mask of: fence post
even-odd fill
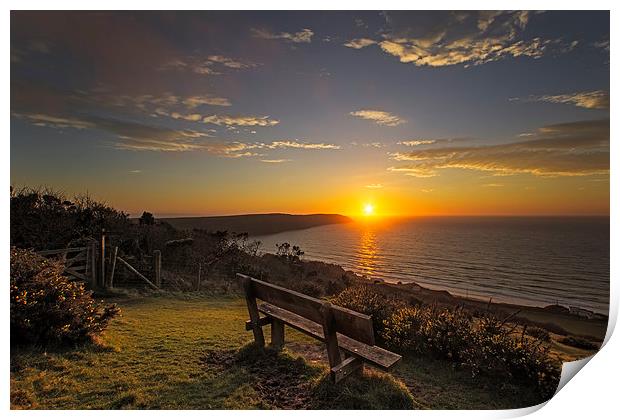
[[[159,250],[154,250],[153,253],[153,270],[155,283],[157,287],[161,287],[161,251]]]
[[[105,265],[105,229],[102,229],[101,237],[100,254],[100,280],[99,282],[101,287],[105,287],[106,279],[105,272],[106,274]]]
[[[200,261],[199,266],[197,281],[196,286],[196,291],[199,291],[200,289],[201,279],[201,275],[202,265]]]
[[[90,266],[91,282],[91,289],[95,289],[97,285],[97,248],[96,241],[93,240],[90,244],[89,249],[89,256],[90,260],[89,262]]]

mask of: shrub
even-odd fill
[[[527,328],[527,334],[543,342],[547,342],[551,341],[551,337],[550,333],[546,329],[539,327],[531,327]]]
[[[383,337],[388,346],[403,352],[422,354],[449,360],[459,367],[468,369],[474,377],[480,374],[526,384],[534,387],[542,397],[549,398],[554,394],[559,378],[559,366],[550,358],[549,348],[541,345],[541,339],[531,339],[525,335],[525,327],[519,336],[502,321],[488,314],[475,319],[461,308],[438,309],[433,307],[419,305],[414,307],[407,307],[396,310],[385,322]]]
[[[332,303],[367,315],[372,317],[374,331],[378,338],[382,338],[382,333],[384,326],[384,321],[389,318],[397,305],[388,299],[383,295],[376,292],[366,286],[354,286],[344,290],[336,297],[332,299]]]
[[[101,305],[96,302],[82,284],[70,281],[63,274],[63,262],[46,259],[31,251],[11,248],[10,313],[11,342],[16,343],[27,343],[43,345],[58,343],[74,343],[86,341],[104,330],[110,321],[120,310],[114,305]]]
[[[591,342],[582,338],[572,336],[568,336],[559,340],[560,343],[573,347],[585,350],[598,350],[598,346]]]
[[[21,189],[16,191],[11,188],[10,207],[10,241],[12,246],[23,248],[33,248],[38,250],[60,248],[85,242],[100,235],[103,228],[109,231],[126,231],[132,226],[126,214],[116,210],[103,203],[97,202],[86,196],[79,196],[70,200],[60,192],[30,189]]]

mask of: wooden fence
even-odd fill
[[[113,247],[106,243],[106,238],[103,234],[100,242],[93,241],[88,246],[39,251],[39,254],[48,258],[54,258],[61,259],[65,265],[64,274],[71,280],[82,282],[92,289],[108,289],[114,287],[118,267],[122,266],[143,283],[156,290],[161,288],[161,254],[160,250],[155,250],[152,256],[147,256],[150,261],[150,279],[119,255],[118,247]]]
[[[97,265],[96,256],[96,250],[94,244],[86,247],[78,247],[40,251],[39,254],[48,258],[55,258],[63,260],[65,266],[64,273],[69,278],[73,280],[83,282],[92,287],[96,285],[96,269]]]

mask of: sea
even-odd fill
[[[555,304],[584,309],[603,314],[608,314],[610,283],[610,230],[609,217],[419,217],[404,219],[374,219],[366,221],[329,225],[256,237],[261,243],[261,252],[276,253],[276,244],[285,242],[300,246],[305,253],[303,258],[337,264],[344,268],[373,279],[396,283],[414,282],[430,289],[445,290],[455,295],[492,301],[544,307]]]

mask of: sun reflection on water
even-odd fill
[[[358,257],[357,266],[358,264],[358,271],[365,275],[371,276],[375,274],[378,255],[378,249],[376,233],[375,229],[371,226],[366,225],[362,227],[358,249],[357,251]]]

